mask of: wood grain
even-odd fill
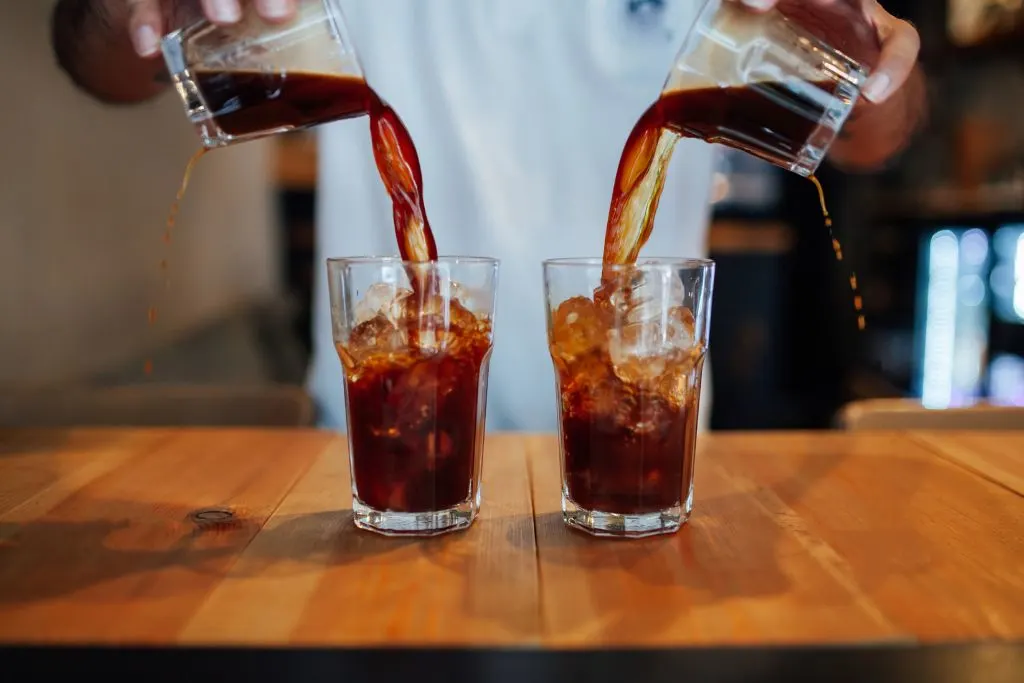
[[[764,435],[757,437],[728,437],[714,443],[713,458],[733,476],[750,482],[759,488],[759,496],[800,522],[802,532],[840,557],[854,593],[876,604],[892,623],[905,633],[923,641],[1019,637],[1024,631],[1024,575],[1018,570],[1024,551],[1023,507],[1019,497],[937,457],[905,436],[891,433],[860,433],[856,435]]]
[[[16,531],[17,525],[40,517],[83,486],[122,465],[131,458],[169,437],[165,433],[106,430],[70,432],[35,430],[0,430],[0,470],[3,474],[0,487],[0,539]]]
[[[431,540],[387,539],[356,530],[351,523],[348,459],[342,438],[318,431],[190,430],[0,431],[0,642],[69,642],[356,645],[536,645],[557,647],[999,639],[1024,639],[1024,498],[1009,485],[1022,444],[1003,435],[860,433],[711,434],[702,437],[698,452],[695,513],[677,535],[640,541],[598,540],[566,529],[561,522],[558,445],[554,436],[489,436],[484,459],[484,512],[471,530]],[[237,514],[234,523],[197,527],[189,513],[206,506],[227,506]]]
[[[325,452],[245,552],[184,632],[184,640],[202,642],[287,642],[311,644],[455,644],[468,639],[477,644],[534,642],[539,632],[538,594],[533,531],[525,451],[519,438],[505,436],[489,437],[485,450],[483,484],[485,502],[479,519],[468,531],[428,540],[385,538],[357,530],[351,523],[348,461],[341,441]]]
[[[632,542],[594,540],[563,528],[559,512],[559,471],[556,440],[536,437],[529,444],[535,498],[544,624],[550,643],[572,646],[647,644],[830,642],[1020,636],[1024,631],[1024,577],[1019,571],[1019,558],[1024,557],[1023,505],[1014,496],[935,457],[905,437],[868,435],[713,435],[703,439],[698,452],[695,511],[690,523],[676,536]]]
[[[1024,497],[1024,434],[1003,431],[999,432],[969,432],[941,433],[913,432],[911,437],[938,454],[989,480],[1000,484]]]
[[[117,467],[87,482],[32,519],[15,519],[16,528],[0,546],[0,640],[164,643],[177,634],[289,490],[333,437],[321,433],[215,430],[188,431],[140,433],[137,451]],[[35,454],[43,460],[63,460],[60,442],[89,442],[99,458],[116,456],[125,439],[114,432],[73,432]],[[237,513],[234,524],[202,531],[189,519],[189,513],[204,506],[228,506]],[[9,452],[1,464],[0,486],[7,490],[13,482],[7,471]]]

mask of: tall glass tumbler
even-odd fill
[[[488,369],[492,348],[498,262],[487,258],[443,257],[433,262],[404,262],[397,258],[338,258],[327,262],[334,339],[344,372],[354,518],[356,526],[388,535],[433,535],[471,526],[481,505],[481,469],[484,443]]]
[[[708,347],[714,264],[708,260],[647,259],[630,266],[607,266],[599,259],[559,259],[543,263],[549,344],[559,398],[563,517],[568,525],[596,535],[634,537],[676,532],[692,511],[695,451],[702,370]]]

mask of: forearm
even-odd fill
[[[161,59],[141,59],[133,48],[127,27],[128,18],[127,3],[101,3],[94,0],[59,0],[53,13],[51,40],[58,63],[76,85],[97,99],[111,103],[132,103],[146,100],[158,94],[167,87],[166,71]]]
[[[860,171],[876,170],[905,148],[924,120],[927,107],[926,81],[923,72],[917,66],[902,88],[881,104],[875,105],[863,102],[856,108],[831,149],[829,159],[838,167],[845,170]]]

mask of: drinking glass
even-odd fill
[[[702,369],[708,346],[714,266],[710,260],[649,259],[630,266],[604,265],[600,259],[558,259],[543,263],[549,347],[555,370],[560,416],[559,424],[563,518],[566,524],[595,535],[638,537],[677,531],[692,511],[694,462]]]
[[[785,14],[777,8],[765,13],[752,13],[730,0],[706,0],[687,34],[663,87],[662,99],[670,98],[673,93],[716,90],[725,97],[715,103],[719,114],[711,130],[683,131],[751,153],[787,170],[809,177],[816,171],[854,107],[873,64],[860,62],[826,43],[823,38],[834,39],[866,60],[878,57],[877,37],[865,18],[851,8],[847,0],[836,0],[832,7],[819,8],[827,20],[818,22],[814,31],[804,27],[816,24]]]
[[[249,2],[244,4],[243,20],[235,25],[223,27],[197,17],[195,10],[176,17],[182,27],[162,38],[162,50],[172,81],[184,104],[185,111],[207,148],[219,147],[363,113],[363,102],[358,100],[359,86],[366,84],[358,57],[349,36],[339,0],[301,0],[295,19],[283,24],[264,22]],[[344,104],[345,93],[323,92],[324,84],[349,83],[351,101]]]
[[[404,262],[398,258],[331,258],[327,264],[334,339],[344,372],[354,518],[356,526],[388,535],[433,535],[471,526],[481,504],[480,478],[484,441],[488,369],[492,346],[498,261],[484,258],[444,257],[432,262]]]

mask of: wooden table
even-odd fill
[[[483,512],[469,532],[427,540],[388,539],[356,530],[351,523],[347,447],[338,435],[315,431],[185,430],[0,431],[0,643],[71,644],[322,646],[403,646],[593,648],[998,642],[1020,643],[1024,637],[1024,433],[788,433],[703,436],[698,450],[695,512],[689,524],[675,536],[635,541],[597,540],[565,529],[560,519],[558,450],[554,436],[490,435],[485,456]],[[236,516],[229,524],[198,525],[189,515],[208,506],[228,506]]]

